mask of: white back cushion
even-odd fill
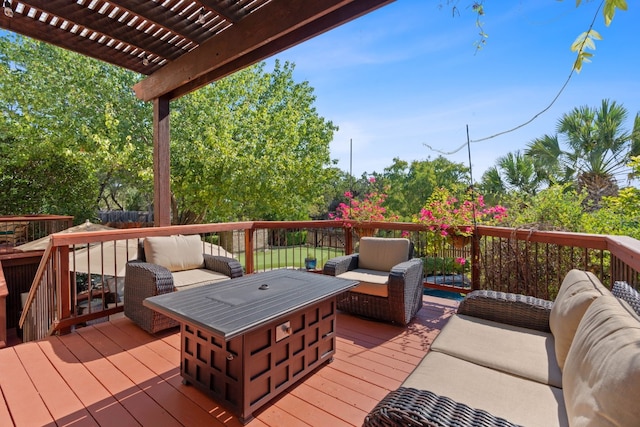
[[[203,245],[199,235],[176,235],[172,236],[165,236],[149,237],[145,238],[144,243],[145,257],[147,262],[160,265],[173,272],[204,267]]]
[[[364,237],[360,239],[358,268],[382,271],[390,271],[395,265],[408,260],[410,247],[410,240],[403,238],[388,238]]]
[[[624,301],[612,296],[602,296],[592,302],[581,321],[566,359],[563,375],[563,389],[567,412],[571,427],[636,426],[640,425],[640,406],[638,402],[640,391],[640,319],[629,305]]]
[[[589,272],[573,269],[565,277],[555,300],[550,314],[549,325],[555,340],[555,349],[558,365],[562,369],[577,328],[585,312],[594,299],[603,295],[610,295],[609,291],[604,287],[596,276]]]

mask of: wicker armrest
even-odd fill
[[[205,266],[206,269],[218,272],[226,275],[231,278],[235,278],[243,276],[243,270],[242,266],[236,259],[228,257],[208,254],[204,254]]]
[[[423,263],[421,259],[416,258],[398,264],[391,269],[389,276],[389,292],[392,293],[396,287],[398,291],[402,293],[411,292],[407,287],[414,289],[419,286],[422,290],[423,284]]]
[[[146,298],[157,295],[173,292],[174,288],[173,276],[169,270],[159,265],[140,261],[129,261],[126,266],[124,293],[124,312],[126,316],[136,322],[140,327],[148,332],[153,333],[178,325],[176,321],[160,314],[144,306],[143,302]]]
[[[365,418],[363,427],[419,426],[432,427],[475,427],[479,426],[488,427],[516,427],[518,426],[503,419],[492,415],[484,410],[474,409],[446,397],[437,395],[430,391],[401,387],[389,393]]]
[[[390,276],[403,277],[416,276],[422,277],[423,269],[423,263],[422,259],[418,258],[414,258],[407,261],[398,264],[393,267],[390,272]]]
[[[171,292],[174,290],[173,277],[170,271],[166,268],[156,264],[138,261],[132,261],[127,263],[126,267],[125,282],[125,292],[135,293],[140,297],[144,298],[155,295]]]
[[[549,323],[549,317],[553,302],[525,295],[484,290],[477,290],[468,294],[460,304],[457,313],[476,317],[507,324],[546,332],[550,332]]]
[[[351,254],[332,258],[325,263],[323,270],[324,274],[333,276],[337,276],[351,270],[358,268],[358,264],[359,254]]]
[[[421,259],[416,258],[398,264],[392,268],[389,274],[388,287],[388,300],[390,321],[404,325],[408,324],[423,304],[423,263]]]

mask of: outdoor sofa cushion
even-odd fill
[[[229,276],[219,272],[206,269],[193,269],[189,270],[185,270],[172,273],[174,287],[178,290],[182,290],[206,284],[210,284],[225,280],[229,280]]]
[[[366,416],[364,425],[368,427],[413,425],[420,426],[467,425],[518,426],[624,427],[640,425],[640,406],[636,401],[640,391],[640,317],[627,302],[638,303],[638,295],[619,286],[616,290],[620,298],[614,297],[592,273],[573,270],[565,276],[555,303],[534,298],[513,298],[514,294],[491,291],[474,291],[468,295],[431,345],[429,353],[398,389],[391,392]],[[554,330],[569,342],[563,370],[554,365],[554,356],[558,354],[558,337],[548,335],[549,329]],[[555,325],[550,329],[540,323],[544,309],[548,312],[548,324],[554,318]],[[497,311],[503,314],[500,322],[482,317]],[[522,328],[528,319],[532,319],[532,328]],[[532,334],[529,340],[519,334]],[[526,304],[531,304],[531,309],[525,309]]]
[[[386,271],[387,273],[396,265],[409,259],[411,243],[407,238],[386,238],[364,237],[360,239],[359,248],[359,253],[358,268],[367,270]]]
[[[441,332],[431,346],[430,350],[446,354],[479,365],[513,375],[560,388],[562,387],[562,373],[559,368],[555,356],[553,334],[496,322],[475,317],[455,314],[448,319],[447,326]]]
[[[626,302],[612,296],[604,296],[595,300],[587,310],[578,328],[567,357],[563,377],[563,383],[568,415],[573,427],[620,426],[640,426],[640,406],[637,401],[640,391],[640,318]]]
[[[574,269],[565,276],[553,305],[549,319],[549,325],[555,340],[555,351],[559,368],[563,369],[566,357],[572,342],[579,323],[592,301],[603,295],[611,295],[609,290],[603,286],[599,280],[593,273]]]
[[[429,391],[465,404],[472,408],[484,410],[497,417],[503,418],[515,424],[530,427],[568,427],[562,389],[530,380],[472,363],[468,361],[436,351],[430,351],[402,385],[402,388],[412,388]]]
[[[382,271],[363,269],[358,268],[358,269],[348,271],[338,276],[341,278],[358,281],[360,283],[355,287],[349,291],[384,297],[388,297],[388,287],[389,271]]]
[[[389,274],[392,268],[399,264],[408,260],[411,252],[411,242],[405,238],[386,238],[364,237],[360,239],[358,258],[358,266],[356,269],[347,271],[338,276],[342,278],[358,281],[358,285],[349,291],[359,293],[377,296],[385,298],[389,296],[388,287]]]
[[[165,236],[147,237],[144,241],[144,250],[146,261],[150,263],[160,265],[172,272],[201,268],[205,265],[203,253],[203,248],[201,239],[199,235],[174,235],[172,236]]]

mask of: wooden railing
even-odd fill
[[[0,244],[6,247],[12,247],[35,240],[53,233],[69,228],[73,223],[73,216],[49,215],[38,215],[22,215],[0,216]]]
[[[3,270],[0,264],[0,348],[4,348],[7,344],[7,330],[6,328],[7,320],[6,299],[8,295],[8,289],[5,278]]]
[[[624,280],[636,287],[639,283],[640,261],[640,241],[624,236],[599,235],[496,227],[478,226],[474,253],[473,272],[474,287],[526,294],[553,300],[566,273],[573,268],[591,271],[606,285],[610,287],[616,280]]]
[[[376,223],[360,224],[355,229],[350,223],[334,221],[270,222],[260,221],[130,229],[62,234],[53,235],[43,257],[20,320],[24,341],[39,339],[54,333],[64,333],[79,325],[104,320],[110,315],[123,311],[122,290],[125,262],[136,257],[136,249],[144,237],[180,234],[200,234],[203,239],[203,251],[228,254],[240,260],[247,274],[275,268],[304,268],[304,260],[308,255],[317,258],[316,271],[320,271],[330,257],[351,253],[357,248],[358,228],[375,229],[375,234],[382,237],[407,236],[415,244],[415,256],[425,259],[425,286],[465,293],[473,289],[484,288],[522,293],[553,299],[564,276],[572,267],[594,271],[608,287],[616,280],[625,280],[637,287],[640,268],[640,241],[624,237],[536,231],[479,226],[469,244],[459,247],[445,242],[419,224],[405,223]]]

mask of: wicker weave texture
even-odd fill
[[[230,277],[231,278],[235,278],[243,276],[243,270],[242,265],[238,261],[233,258],[208,254],[204,254],[205,266],[206,269],[218,272]]]
[[[166,329],[177,326],[178,322],[156,312],[155,311],[143,306],[142,302],[148,297],[168,293],[174,291],[173,278],[170,272],[165,268],[158,265],[144,262],[129,262],[126,267],[124,293],[124,309],[125,315],[138,324],[141,328],[150,333],[154,333]]]
[[[367,415],[363,424],[364,427],[400,427],[410,426],[441,427],[516,427],[518,426],[503,419],[492,415],[484,410],[474,409],[448,398],[429,391],[410,388],[401,387],[391,392]]]
[[[626,282],[622,281],[616,281],[612,287],[612,294],[617,297],[626,301],[634,310],[640,316],[640,294]]]
[[[346,272],[352,270],[356,269],[358,265],[359,255],[360,254],[356,254],[346,255],[333,258],[327,261],[325,264],[323,271],[324,274],[333,276],[337,276]]]
[[[422,306],[423,278],[423,264],[421,259],[412,259],[394,266],[389,275],[388,297],[384,297],[349,291],[340,294],[337,298],[337,308],[342,311],[365,317],[404,325],[408,324]],[[358,253],[334,258],[325,263],[324,274],[337,276],[351,270],[358,268]]]
[[[549,323],[549,317],[553,302],[525,295],[484,290],[470,292],[461,303],[458,309],[458,314],[468,315],[484,319],[545,332],[550,332]]]

